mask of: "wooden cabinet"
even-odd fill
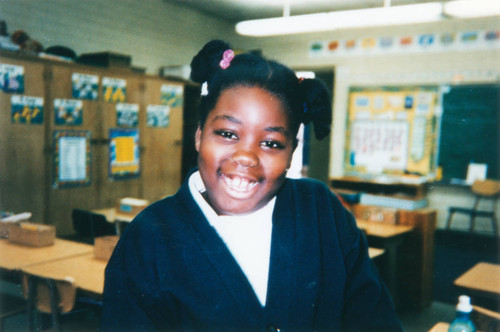
[[[0,54],[0,64],[15,65],[24,67],[24,95],[43,98],[44,104],[43,124],[27,124],[13,123],[11,119],[11,97],[17,93],[0,91],[0,106],[4,113],[0,121],[0,209],[15,212],[29,211],[33,213],[32,221],[56,225],[58,236],[73,233],[71,215],[73,208],[94,209],[114,206],[118,198],[125,197],[137,197],[154,201],[176,192],[182,179],[183,103],[170,108],[170,120],[167,127],[147,127],[146,109],[149,105],[162,105],[161,87],[165,84],[184,87],[187,83],[168,81],[159,77],[135,72],[124,68],[102,68],[42,59],[3,50]],[[118,78],[126,81],[126,103],[136,104],[140,107],[138,124],[140,151],[140,175],[135,178],[116,180],[109,177],[109,129],[117,127],[116,103],[103,101],[101,84],[103,77]],[[54,188],[54,134],[55,130],[81,130],[90,131],[91,174],[90,185],[67,188]],[[83,100],[83,124],[77,125],[55,125],[54,99],[74,99],[72,89],[72,73],[95,75],[99,77],[99,97],[95,100]]]

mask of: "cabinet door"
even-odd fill
[[[137,105],[139,108],[139,120],[137,126],[128,126],[118,123],[117,112],[117,102],[107,102],[102,99],[100,103],[102,119],[100,124],[96,128],[96,136],[100,138],[101,144],[98,145],[99,155],[101,159],[98,165],[99,169],[98,180],[100,192],[98,204],[99,208],[114,207],[120,198],[127,197],[143,198],[141,190],[141,175],[134,177],[117,178],[111,176],[109,171],[110,159],[110,129],[114,128],[125,129],[135,129],[140,131],[141,115],[144,111],[141,106],[142,86],[142,76],[125,73],[113,72],[109,70],[103,72],[103,77],[124,80],[126,81],[126,94],[124,103]],[[139,140],[141,134],[139,131]]]
[[[44,74],[44,66],[40,63],[0,56],[0,64],[21,66],[24,71],[24,92],[20,93],[0,91],[0,108],[2,112],[0,119],[0,210],[11,211],[17,213],[25,211],[33,212],[32,221],[44,221],[47,198],[44,194],[47,180],[44,176],[47,167],[45,155],[46,147],[45,127],[48,120],[46,102],[44,106],[43,123],[34,124],[24,123],[16,123],[12,115],[12,96],[16,95],[43,98],[45,93]]]
[[[165,97],[167,93],[163,92],[162,98],[162,87],[172,87],[177,88],[183,91],[183,86],[178,83],[171,83],[159,78],[153,78],[151,77],[146,79],[144,83],[143,108],[147,110],[148,105],[162,105],[169,104],[169,122],[166,127],[160,126],[152,126],[144,119],[141,123],[141,139],[143,150],[141,155],[142,179],[142,189],[144,197],[148,199],[152,202],[173,194],[178,190],[181,183],[182,163],[183,107],[183,96],[181,91],[181,99],[174,103],[172,99],[166,102]]]
[[[68,234],[73,233],[71,214],[74,208],[85,209],[92,209],[99,206],[99,165],[103,163],[101,153],[97,144],[100,138],[96,129],[102,124],[101,106],[99,100],[78,99],[73,97],[72,84],[72,74],[77,73],[98,76],[100,71],[81,66],[64,64],[47,64],[47,79],[47,132],[50,151],[48,158],[49,169],[45,174],[50,180],[50,184],[47,188],[49,199],[47,222],[56,226],[57,234]],[[55,186],[56,180],[55,167],[56,157],[54,133],[59,130],[65,130],[90,131],[91,135],[90,142],[90,184],[71,187]],[[56,124],[56,112],[54,104],[55,99],[64,100],[77,100],[82,102],[82,123],[78,125],[68,124]]]

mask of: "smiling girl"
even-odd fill
[[[285,178],[296,144],[299,124],[313,122],[316,136],[320,139],[328,135],[331,121],[331,107],[328,92],[318,80],[299,80],[292,70],[278,63],[250,54],[235,55],[226,43],[217,40],[208,43],[193,59],[191,78],[202,85],[199,126],[196,132],[195,143],[198,153],[198,166],[176,194],[153,204],[138,215],[122,236],[106,269],[102,330],[244,331],[400,331],[401,327],[386,289],[368,255],[367,243],[352,217],[325,185],[309,179],[294,180]]]

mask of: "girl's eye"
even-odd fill
[[[237,138],[236,134],[230,131],[224,130],[217,130],[216,129],[215,134],[229,140],[237,139]]]
[[[271,149],[275,149],[282,150],[286,147],[283,144],[277,141],[265,141],[260,144],[265,147]]]

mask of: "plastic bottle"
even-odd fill
[[[475,326],[470,317],[470,313],[472,312],[473,308],[470,302],[470,297],[464,295],[459,296],[459,301],[456,308],[456,318],[452,322],[449,327],[448,332],[476,332]]]

